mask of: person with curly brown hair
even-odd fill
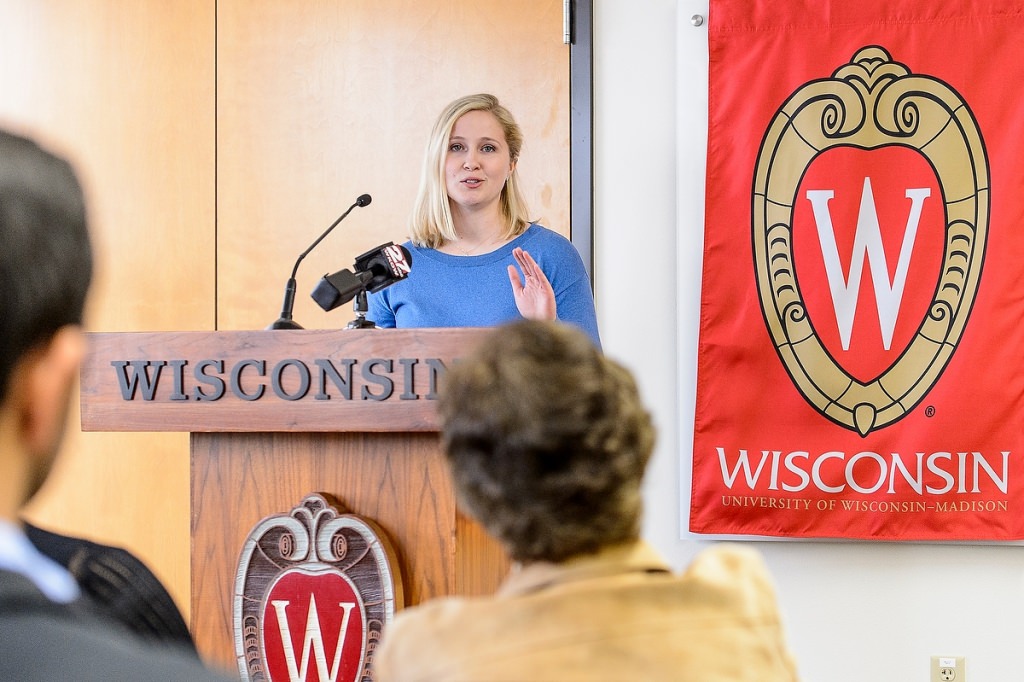
[[[678,576],[640,536],[642,503],[641,484],[654,445],[655,431],[631,373],[601,352],[579,329],[556,321],[521,321],[496,329],[477,349],[448,370],[439,400],[443,446],[460,503],[507,551],[516,564],[495,596],[479,598],[445,597],[400,612],[386,630],[375,661],[376,680],[419,680],[671,680],[789,682],[797,679],[796,667],[787,646],[770,575],[758,553],[739,545],[723,544],[705,550]]]

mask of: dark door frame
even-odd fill
[[[570,85],[570,226],[571,240],[579,252],[593,284],[595,280],[593,265],[594,252],[593,187],[593,0],[571,0]]]

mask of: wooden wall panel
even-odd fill
[[[373,195],[373,204],[356,210],[300,266],[294,319],[305,328],[339,328],[353,318],[349,306],[325,314],[308,295],[323,274],[351,266],[355,257],[380,243],[407,239],[407,219],[418,182],[420,163],[430,127],[442,107],[457,96],[486,90],[499,96],[522,124],[526,139],[520,167],[534,214],[551,228],[569,235],[569,118],[568,47],[562,44],[562,1],[516,0],[483,3],[464,0],[425,3],[420,0],[351,0],[336,2],[219,0],[218,7],[218,321],[220,329],[260,329],[278,318],[285,284],[296,259],[362,192]]]
[[[33,135],[74,161],[86,186],[98,268],[86,322],[95,330],[211,329],[214,323],[214,0],[137,1],[133,0],[3,0],[0,21],[0,124]],[[80,434],[75,417],[56,472],[29,512],[40,525],[128,547],[144,559],[169,588],[184,613],[189,613],[188,434]]]
[[[563,44],[560,0],[514,0],[480,4],[465,0],[263,0],[3,0],[0,17],[0,125],[29,133],[71,158],[87,185],[98,269],[86,323],[96,331],[262,329],[278,316],[285,282],[296,257],[362,192],[373,194],[373,204],[356,212],[301,266],[295,318],[307,328],[342,327],[351,316],[348,310],[322,312],[307,295],[322,274],[349,266],[356,255],[386,240],[403,241],[426,136],[439,109],[456,96],[484,90],[497,94],[519,119],[527,136],[520,168],[536,219],[569,235],[568,47]],[[77,417],[71,420],[64,452],[51,480],[28,512],[40,524],[129,548],[148,562],[189,618],[189,462],[187,434],[80,433]]]

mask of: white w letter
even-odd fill
[[[864,261],[868,261],[873,285],[884,349],[889,351],[906,282],[910,259],[925,198],[930,197],[930,188],[907,189],[905,194],[912,202],[893,280],[889,282],[888,269],[870,179],[865,176],[851,259],[849,277],[844,279],[828,203],[834,196],[833,190],[808,190],[807,197],[811,202],[843,350],[849,350],[850,341],[859,293]]]
[[[355,603],[338,603],[345,610],[339,633],[338,640],[330,671],[328,670],[324,643],[314,595],[311,595],[304,635],[301,668],[297,665],[286,611],[289,601],[277,600],[272,601],[277,616],[285,657],[287,662],[290,682],[305,682],[308,672],[310,648],[312,648],[317,667],[318,677],[321,682],[336,682],[340,666],[340,661],[350,616]]]

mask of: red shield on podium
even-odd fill
[[[310,494],[288,514],[275,515],[261,520],[249,534],[239,561],[234,604],[236,654],[242,679],[252,682],[354,682],[370,678],[370,665],[383,628],[394,616],[396,602],[401,602],[401,582],[393,552],[381,533],[368,521],[341,513],[321,494]]]

